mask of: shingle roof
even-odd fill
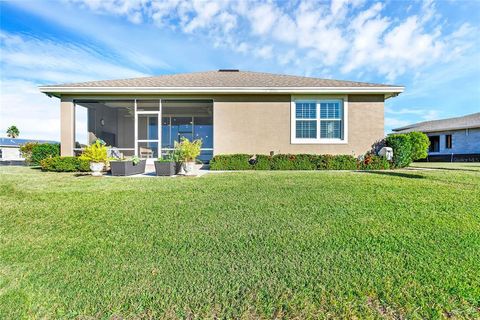
[[[215,88],[236,88],[240,87],[257,88],[295,88],[304,87],[313,88],[317,87],[321,88],[336,87],[359,87],[363,88],[368,87],[393,87],[398,88],[398,86],[360,82],[325,79],[297,76],[245,71],[208,71],[206,72],[200,72],[157,76],[127,79],[94,81],[45,86],[41,87],[47,89],[50,87],[75,88],[81,88],[92,87],[99,88],[103,87],[107,88],[116,87],[128,88],[135,87],[157,87],[172,88],[187,87],[191,88],[198,87],[204,88],[208,87]]]
[[[453,130],[457,130],[471,128],[480,128],[480,113],[473,113],[465,116],[445,119],[429,121],[421,122],[417,123],[394,129],[391,130],[398,133],[403,133],[415,131],[426,132],[435,132]]]
[[[46,140],[24,139],[12,138],[4,137],[0,137],[0,146],[5,146],[14,147],[19,146],[28,142],[47,143],[55,144],[59,144],[60,143],[56,141]]]

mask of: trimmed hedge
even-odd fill
[[[271,166],[270,166],[272,170],[313,170],[317,169],[317,156],[313,155],[303,154],[280,154],[274,155],[271,159]]]
[[[48,158],[41,160],[40,164],[43,171],[64,172],[90,172],[89,161],[80,159],[79,157],[63,157],[57,156],[55,157]]]
[[[359,169],[364,170],[385,170],[390,168],[390,163],[386,158],[378,156],[372,155],[368,155],[363,159],[364,160],[359,162]]]
[[[256,158],[256,162],[253,166],[253,169],[256,170],[269,170],[271,169],[271,165],[272,157],[267,155],[257,155]]]
[[[210,170],[355,170],[359,169],[370,170],[390,169],[390,164],[386,159],[375,156],[369,156],[367,163],[358,161],[355,157],[348,155],[324,155],[302,154],[278,154],[273,156],[261,155],[257,155],[254,161],[250,161],[253,155],[243,154],[233,154],[231,155],[220,155],[214,156],[210,163]]]
[[[357,170],[357,159],[350,155],[319,155],[319,165],[317,168],[320,170]]]
[[[53,144],[45,143],[43,144],[35,144],[31,149],[31,163],[35,165],[40,165],[40,162],[45,159],[53,157],[60,156],[60,145],[58,144]]]
[[[210,169],[213,170],[252,170],[253,166],[249,163],[249,159],[253,156],[246,154],[233,154],[229,155],[220,155],[214,156],[210,163]]]

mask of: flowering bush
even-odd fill
[[[390,163],[387,159],[383,157],[370,154],[368,154],[363,158],[364,159],[359,161],[358,168],[362,170],[383,170],[390,169]]]

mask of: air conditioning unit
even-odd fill
[[[378,153],[378,155],[386,158],[387,160],[391,161],[393,158],[393,149],[389,147],[382,147]]]

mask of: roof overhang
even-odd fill
[[[387,98],[398,95],[404,91],[404,87],[311,87],[271,87],[267,88],[261,87],[73,87],[51,86],[38,87],[40,91],[51,96],[59,96],[67,94],[110,94],[114,93],[123,94],[255,94],[259,93],[264,94],[355,94],[384,94]]]
[[[395,133],[406,133],[418,131],[418,132],[429,133],[438,133],[452,131],[462,130],[469,129],[473,129],[480,128],[480,124],[474,124],[470,125],[460,126],[450,127],[440,128],[428,129],[416,128],[412,127],[406,128],[398,128],[393,129],[391,130]]]

